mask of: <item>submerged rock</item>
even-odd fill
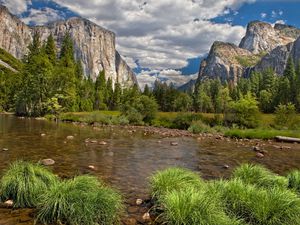
[[[65,138],[68,140],[73,140],[74,138],[74,136],[70,135]]]
[[[141,205],[143,202],[143,200],[141,199],[137,199],[136,201],[136,205]]]
[[[176,142],[170,142],[170,145],[173,146],[178,146],[178,143]]]
[[[4,151],[8,151],[10,149],[6,148],[1,149]]]
[[[12,207],[14,203],[13,202],[12,200],[8,200],[4,202],[4,205],[7,207]]]
[[[49,158],[50,159],[45,159],[41,160],[41,164],[45,166],[48,166],[56,164],[55,163],[55,161],[54,160]]]
[[[264,158],[264,154],[263,154],[259,152],[257,152],[256,155],[257,158]]]
[[[99,142],[100,145],[107,145],[107,142],[103,141]]]

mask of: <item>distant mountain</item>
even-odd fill
[[[216,41],[211,48],[208,57],[202,61],[199,72],[198,81],[208,78],[219,78],[224,81],[230,81],[237,83],[238,79],[242,77],[248,77],[251,71],[256,71],[260,72],[268,68],[272,68],[278,75],[282,75],[289,57],[293,58],[296,63],[300,60],[300,29],[288,25],[278,24],[273,25],[263,22],[255,21],[248,24],[246,34],[239,45],[239,46],[229,43],[225,43]]]
[[[42,40],[46,40],[49,35],[52,34],[56,42],[57,48],[60,49],[64,35],[68,32],[73,40],[75,51],[75,58],[81,61],[82,63],[85,75],[90,77],[95,80],[101,70],[105,70],[107,78],[111,78],[113,82],[118,82],[124,87],[128,87],[137,82],[135,75],[116,50],[115,45],[115,35],[114,33],[99,26],[86,19],[75,17],[77,18],[71,18],[65,21],[60,21],[49,24],[45,26],[36,26],[30,27],[25,24],[18,18],[10,13],[6,7],[0,5],[0,47],[18,59],[21,59],[28,51],[27,47],[31,41],[34,33],[39,32]]]

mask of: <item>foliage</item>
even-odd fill
[[[245,183],[248,184],[256,185],[260,187],[269,188],[277,187],[282,188],[287,188],[288,183],[286,178],[275,174],[270,171],[262,166],[258,165],[244,164],[239,167],[233,172],[233,178],[235,178],[239,179]]]
[[[5,201],[9,199],[14,201],[14,207],[33,207],[37,205],[40,197],[48,188],[54,185],[58,182],[58,178],[48,170],[40,165],[35,164],[28,162],[19,161],[12,163],[8,169],[4,174],[1,180],[1,186],[0,190],[1,196],[1,201]]]
[[[192,113],[179,113],[173,121],[173,128],[179,129],[183,129],[187,130],[191,125],[193,121],[197,121],[202,119],[202,116],[200,114]]]
[[[122,203],[121,196],[115,191],[107,187],[105,187],[103,183],[97,180],[97,178],[89,176],[78,176],[73,179],[60,182],[53,186],[46,192],[42,195],[38,210],[37,221],[47,224],[52,224],[61,223],[73,225],[78,224],[95,225],[93,224],[111,225],[118,221],[120,213],[122,209]]]
[[[275,116],[276,114],[275,121],[275,125],[279,126],[280,127],[286,127],[292,129],[292,128],[296,128],[298,127],[300,122],[297,117],[296,115],[296,111],[295,107],[296,106],[291,103],[286,104],[288,105],[284,105],[280,104],[277,108],[276,106]]]
[[[161,216],[163,221],[168,224],[177,225],[187,224],[192,225],[231,225],[240,224],[239,220],[232,219],[224,212],[222,207],[218,204],[217,199],[203,191],[197,189],[191,188],[187,188],[183,190],[172,191],[166,194],[162,201],[163,212]]]
[[[300,195],[300,172],[299,170],[295,170],[291,172],[287,175],[288,182],[288,186],[289,188],[294,190],[298,192]]]
[[[235,123],[243,127],[252,128],[256,128],[259,124],[259,110],[256,99],[252,97],[250,93],[249,93],[239,100],[231,103],[229,111],[225,116],[225,121],[231,124]]]
[[[208,133],[213,131],[213,129],[208,125],[204,123],[200,120],[196,121],[193,121],[191,125],[188,129],[188,131],[189,131],[195,134],[204,133]]]
[[[172,191],[176,191],[183,190],[194,187],[195,188],[201,188],[204,184],[204,183],[199,176],[195,173],[185,169],[181,168],[171,168],[161,171],[159,171],[150,178],[150,183],[152,196],[158,199],[162,199],[166,194]]]

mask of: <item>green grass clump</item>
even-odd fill
[[[242,219],[249,224],[258,225],[293,225],[300,224],[300,200],[295,193],[288,190],[275,188],[263,189],[253,185],[249,185],[238,179],[234,179],[229,181],[222,181],[217,184],[220,195],[224,205],[229,215],[234,215],[238,218]]]
[[[96,178],[89,176],[79,176],[72,179],[58,183],[52,187],[42,196],[38,208],[37,221],[46,224],[54,224],[59,223],[74,225],[80,224],[91,225],[99,224],[104,225],[112,225],[119,221],[120,212],[122,212],[122,203],[121,196],[115,191],[107,187]]]
[[[256,186],[267,188],[278,187],[283,188],[287,188],[288,184],[288,182],[286,178],[282,176],[277,175],[273,173],[264,167],[259,165],[245,164],[244,164],[239,167],[233,172],[233,178],[237,178],[247,184],[258,185]]]
[[[291,172],[287,175],[288,182],[288,186],[289,188],[294,190],[298,192],[299,194],[300,192],[300,172],[299,170],[295,170]]]
[[[8,169],[4,174],[1,180],[0,189],[0,193],[1,201],[5,201],[9,199],[14,201],[14,207],[33,207],[37,205],[40,197],[47,189],[54,185],[58,182],[58,178],[51,172],[42,166],[40,165],[22,161],[18,161],[11,164]]]
[[[190,187],[198,188],[200,189],[204,184],[204,183],[199,176],[195,173],[186,169],[180,168],[170,168],[163,171],[160,171],[153,175],[150,179],[150,183],[152,195],[153,197],[158,199],[159,201],[165,195],[169,192],[179,190],[183,190]]]
[[[188,129],[188,131],[189,131],[195,134],[204,133],[213,133],[214,131],[211,127],[200,120],[196,121],[193,121],[191,125]]]
[[[173,225],[230,225],[241,224],[240,221],[231,218],[226,214],[213,196],[209,195],[204,191],[202,191],[192,188],[185,188],[187,189],[176,191],[172,191],[166,194],[162,201],[162,206],[164,210],[161,215],[161,219],[168,224]]]

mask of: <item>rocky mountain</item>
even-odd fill
[[[222,80],[231,81],[235,83],[242,77],[248,77],[251,71],[258,71],[260,72],[268,68],[273,68],[278,75],[282,75],[286,65],[287,59],[291,56],[295,62],[298,62],[300,58],[300,29],[288,25],[278,24],[273,25],[263,22],[255,21],[248,24],[246,34],[240,42],[239,46],[229,43],[224,43],[216,41],[211,48],[208,57],[201,62],[198,81],[200,81],[206,78],[215,78],[219,77]]]
[[[114,33],[99,26],[86,19],[80,18],[71,18],[65,21],[60,21],[49,24],[45,26],[29,27],[16,17],[9,12],[6,7],[0,5],[0,48],[2,48],[20,60],[27,52],[27,46],[31,41],[34,33],[38,31],[41,36],[42,41],[46,40],[49,35],[52,34],[56,42],[57,48],[60,49],[65,32],[69,32],[74,43],[75,53],[75,58],[81,60],[85,75],[90,77],[95,80],[101,70],[105,70],[107,79],[109,77],[112,79],[113,83],[118,81],[124,87],[132,86],[137,81],[134,73],[116,50],[115,43],[115,35]]]

